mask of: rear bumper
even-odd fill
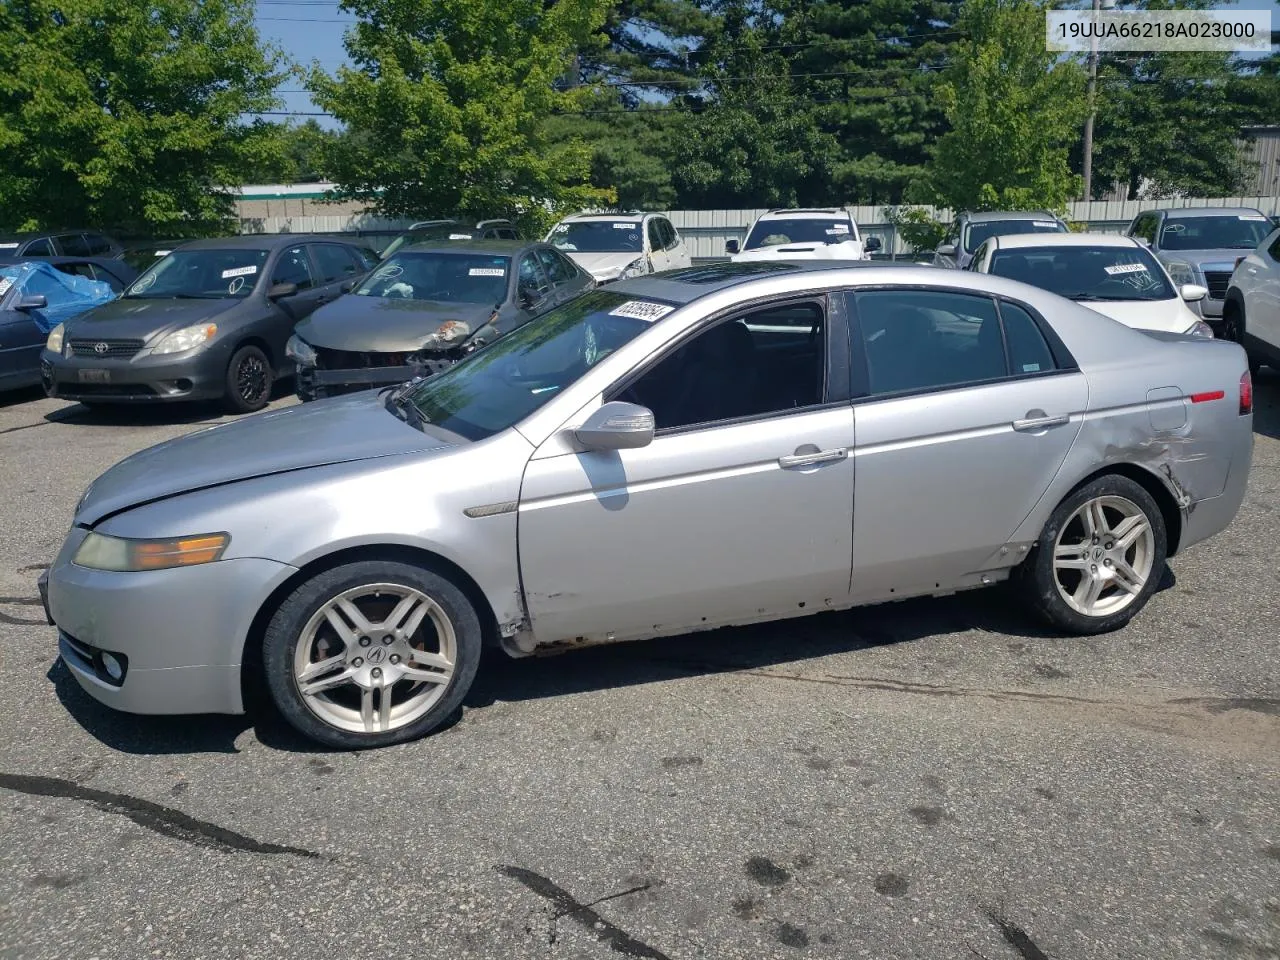
[[[225,350],[217,348],[170,356],[155,357],[142,355],[126,358],[65,357],[46,350],[41,352],[40,365],[41,381],[47,395],[64,399],[109,402],[153,403],[169,401],[215,399],[224,396],[226,368],[229,358]],[[86,382],[85,376],[104,378]]]
[[[1178,552],[1209,538],[1227,528],[1234,520],[1243,502],[1246,492],[1251,469],[1253,448],[1252,415],[1239,417],[1237,428],[1242,434],[1229,468],[1225,486],[1218,496],[1193,502],[1184,512],[1184,523]]]

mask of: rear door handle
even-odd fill
[[[848,451],[845,447],[807,453],[801,453],[780,457],[778,461],[780,467],[785,468],[808,466],[843,460],[848,456]]]
[[[1045,415],[1042,410],[1029,411],[1028,418],[1013,421],[1012,426],[1015,431],[1025,432],[1036,431],[1067,424],[1070,419],[1069,415],[1061,415],[1053,416]]]

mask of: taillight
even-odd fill
[[[1253,404],[1253,388],[1252,384],[1251,373],[1246,370],[1242,375],[1240,379],[1239,390],[1239,415],[1245,415],[1251,413]]]

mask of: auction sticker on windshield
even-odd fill
[[[1040,228],[1053,229],[1057,227],[1057,223],[1053,221],[1035,220],[1037,221],[1033,221],[1033,227]]]
[[[20,245],[16,242],[12,242],[8,243],[0,243],[0,249],[8,250],[11,249],[16,249]]]
[[[12,285],[12,281],[9,277],[0,278],[0,296],[2,296],[9,290]]]
[[[635,225],[631,223],[618,223],[616,222],[612,224],[613,229],[629,229],[634,227]]]
[[[674,310],[674,306],[654,302],[640,301],[629,301],[609,311],[609,315],[627,317],[649,321],[656,321]]]
[[[502,268],[469,268],[468,275],[474,277],[500,277],[505,276],[505,270]]]
[[[1109,275],[1113,276],[1141,272],[1147,272],[1148,269],[1146,265],[1139,263],[1134,263],[1130,264],[1123,264],[1109,265],[1104,267],[1105,272]]]
[[[221,273],[221,279],[229,279],[235,277],[247,276],[256,274],[257,270],[257,265],[250,265],[248,266],[224,270]]]

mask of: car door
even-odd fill
[[[665,239],[668,258],[668,269],[674,269],[691,266],[691,261],[690,253],[683,239],[671,222],[665,218],[660,218],[661,226]]]
[[[976,585],[1002,549],[1021,549],[1006,542],[1049,487],[1081,427],[1089,393],[1085,378],[1047,324],[1026,306],[969,292],[899,287],[861,290],[849,294],[857,442],[855,453],[857,483],[853,551],[853,595],[856,601],[925,593],[967,578]]]
[[[658,272],[668,269],[670,258],[664,247],[664,240],[660,227],[660,218],[650,217],[646,222],[645,239],[652,272]]]
[[[565,259],[550,247],[539,247],[534,250],[552,286],[554,303],[558,305],[575,296],[578,292],[573,282],[577,271],[570,267]]]
[[[344,292],[343,285],[358,278],[363,272],[351,249],[345,245],[336,243],[316,243],[311,245],[312,257],[317,269],[318,283],[322,290],[321,303],[335,299]]]
[[[538,641],[624,639],[785,616],[841,604],[848,593],[852,539],[853,474],[849,451],[854,442],[852,409],[847,401],[847,327],[823,297],[765,304],[710,323],[615,384],[602,398],[640,403],[654,411],[657,429],[649,446],[615,452],[566,453],[554,435],[527,464],[519,505],[518,538],[522,583]],[[793,329],[796,351],[811,350],[813,362],[797,365],[798,379],[785,391],[759,360],[752,329],[778,327],[770,313],[808,310],[814,323]]]
[[[53,325],[47,318],[47,310],[20,311],[13,308],[23,295],[45,295],[52,304],[57,302],[57,290],[53,281],[42,274],[31,274],[20,285],[6,286],[6,278],[0,278],[0,286],[7,287],[0,295],[0,389],[9,389],[39,381],[39,353],[47,338],[46,328]]]
[[[1276,231],[1269,239],[1270,243],[1255,250],[1239,265],[1248,280],[1243,286],[1245,293],[1245,328],[1247,333],[1261,340],[1274,351],[1280,351],[1280,231]]]
[[[296,324],[307,317],[324,302],[334,298],[329,289],[317,282],[317,269],[305,244],[299,244],[279,251],[271,268],[270,279],[267,289],[285,283],[295,284],[297,289],[294,294],[271,301],[271,309],[261,324],[259,332],[268,342],[279,370],[284,368],[284,346]]]

